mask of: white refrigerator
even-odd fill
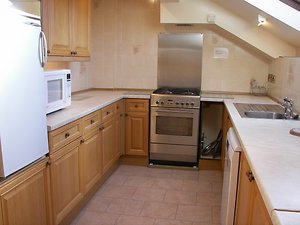
[[[2,52],[0,54],[1,71],[0,76],[0,177],[6,177],[26,166],[43,157],[48,153],[47,127],[44,82],[43,70],[42,65],[44,65],[47,51],[44,37],[41,31],[41,23],[39,18],[32,18],[28,15],[17,13],[9,8],[4,8],[2,4],[0,7],[0,26],[1,30],[0,41],[0,48]]]

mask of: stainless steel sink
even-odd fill
[[[246,111],[245,113],[246,117],[250,118],[254,118],[271,119],[284,119],[284,115],[281,113],[274,112],[262,111]]]

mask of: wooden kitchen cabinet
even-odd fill
[[[89,57],[89,38],[90,4],[90,0],[48,0],[42,2],[43,6],[42,21],[42,28],[45,33],[48,43],[48,55],[50,56]]]
[[[87,116],[82,119],[84,126],[83,124],[84,135],[81,141],[80,150],[81,174],[82,180],[81,178],[83,188],[85,193],[89,191],[99,180],[101,178],[102,172],[102,139],[100,127],[101,117],[101,110],[99,110]]]
[[[49,174],[47,165],[48,159],[46,158],[41,161],[20,172],[1,186],[0,192],[1,194],[1,203],[0,208],[2,212],[0,218],[0,224],[9,225],[31,225],[35,224],[42,225],[48,225],[52,224],[51,212],[50,193]]]
[[[126,129],[125,136],[125,140],[126,150],[125,148],[126,155],[147,156],[148,154],[149,132],[149,101],[142,99],[126,99],[125,103],[126,113],[125,125]]]
[[[51,193],[52,197],[53,207],[54,224],[59,224],[78,203],[79,203],[83,196],[83,188],[81,184],[80,167],[80,150],[81,138],[79,138],[52,154],[50,154],[50,159]]]
[[[103,173],[106,173],[112,166],[115,162],[115,155],[116,149],[115,151],[116,146],[115,137],[116,133],[115,128],[115,121],[113,117],[112,119],[111,119],[103,124],[102,131],[102,143],[103,159],[102,164],[103,162]]]
[[[246,158],[242,152],[241,156],[240,169],[237,204],[235,221],[235,225],[258,225],[256,224],[265,225],[272,225],[271,219],[265,206],[262,198],[249,165]]]

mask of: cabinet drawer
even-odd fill
[[[53,131],[49,132],[49,149],[50,153],[52,153],[62,147],[79,137],[81,136],[81,129],[82,131],[80,120],[77,120],[64,126]]]
[[[149,101],[144,99],[126,99],[126,112],[144,112],[149,111]]]
[[[114,116],[115,108],[115,104],[112,104],[102,109],[102,122],[105,122],[109,120]]]
[[[101,121],[101,110],[99,110],[86,116],[82,119],[83,134],[87,134],[88,133],[98,126],[100,125]]]

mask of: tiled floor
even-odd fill
[[[141,167],[124,165],[120,165],[119,167],[98,191],[73,222],[72,225],[220,225],[220,209],[222,182],[221,172],[215,171],[199,171]]]

